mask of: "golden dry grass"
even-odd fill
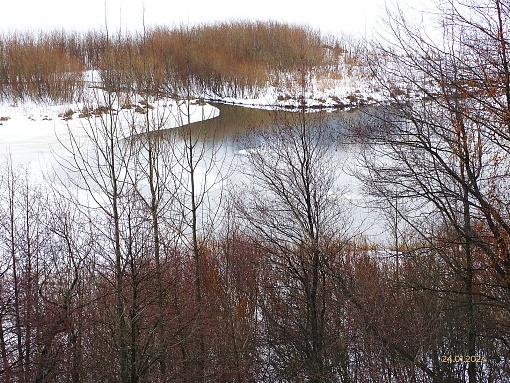
[[[217,95],[241,97],[255,92],[271,83],[284,82],[285,76],[311,71],[334,73],[337,69],[340,56],[346,51],[337,40],[323,37],[320,32],[304,27],[275,22],[231,22],[217,24],[175,28],[154,28],[141,33],[110,36],[96,31],[82,34],[62,32],[11,34],[0,37],[0,96],[18,99],[32,98],[39,100],[49,99],[70,101],[77,97],[84,69],[98,69],[102,74],[106,87],[129,89],[144,93],[162,93],[184,97],[207,91]]]

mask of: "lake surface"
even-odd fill
[[[271,129],[277,123],[298,123],[301,115],[299,111],[281,110],[271,110],[224,104],[212,104],[220,111],[219,116],[168,131],[164,134],[171,136],[186,134],[191,134],[194,139],[202,141],[210,153],[214,152],[224,168],[217,171],[229,174],[211,174],[212,178],[227,180],[217,188],[223,188],[247,182],[243,175],[242,168],[245,164],[247,151],[257,147],[257,138],[260,133]],[[368,124],[371,111],[357,109],[349,111],[336,110],[328,112],[321,112],[313,111],[306,114],[307,123],[313,128],[314,124],[325,124],[330,132],[332,141],[330,149],[333,153],[332,159],[338,164],[338,172],[337,187],[343,192],[335,197],[342,203],[348,203],[355,221],[353,226],[358,231],[373,239],[386,238],[385,224],[375,212],[366,205],[366,200],[362,193],[360,183],[353,174],[357,168],[356,155],[360,145],[355,143],[356,139],[348,134],[352,125]]]
[[[297,124],[302,116],[299,111],[262,109],[243,106],[215,103],[213,109],[209,106],[197,109],[202,111],[203,117],[200,121],[176,128],[166,129],[154,134],[161,135],[168,144],[168,150],[182,150],[182,141],[179,146],[180,137],[185,134],[199,144],[199,150],[203,150],[206,159],[213,159],[217,163],[210,167],[206,163],[198,165],[196,175],[201,188],[206,189],[214,210],[214,199],[220,199],[226,189],[236,190],[237,185],[246,183],[247,179],[243,175],[243,168],[246,164],[247,156],[250,150],[256,150],[260,133],[270,130],[276,123]],[[347,202],[351,205],[358,227],[364,226],[357,232],[363,232],[371,237],[381,238],[384,225],[377,215],[370,209],[365,206],[365,199],[362,194],[359,181],[353,176],[356,165],[356,155],[358,147],[346,133],[346,127],[359,123],[366,115],[364,110],[341,111],[336,110],[329,112],[321,112],[313,111],[306,114],[307,123],[313,128],[314,124],[326,124],[331,134],[331,150],[334,154],[333,159],[338,165],[338,188],[343,191],[331,197],[343,203]],[[47,138],[37,140],[41,147],[47,145],[47,141],[56,142],[51,150],[47,149],[41,154],[39,147],[21,157],[23,163],[32,162],[32,166],[43,171],[45,177],[53,178],[51,172],[58,177],[52,182],[59,188],[61,183],[73,179],[70,185],[65,186],[71,191],[76,186],[77,193],[84,196],[82,201],[85,205],[90,201],[85,190],[79,190],[83,181],[74,178],[80,175],[71,173],[73,155],[62,148],[62,141],[68,136],[65,128],[57,139],[59,131],[47,128],[52,134]],[[41,124],[66,127],[64,121],[54,121],[32,122],[37,127]],[[81,139],[84,122],[77,119],[74,123]],[[174,164],[169,166],[174,173],[179,171],[179,165]],[[91,192],[100,194],[99,190]],[[12,128],[4,125],[4,129]],[[131,138],[137,140],[138,135]]]
[[[290,123],[297,120],[301,112],[297,110],[276,110],[255,108],[236,105],[213,103],[211,104],[220,111],[219,116],[190,124],[184,127],[172,129],[173,132],[181,132],[188,127],[206,140],[218,140],[226,142],[238,142],[245,136],[261,130],[269,129],[275,125],[275,121],[285,121]],[[347,124],[354,120],[358,119],[363,115],[363,111],[357,109],[347,111],[334,110],[325,112],[312,111],[306,114],[308,120],[313,124],[319,115],[322,123],[328,124],[330,128],[337,130],[337,137],[341,139],[342,128]]]

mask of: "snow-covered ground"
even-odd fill
[[[215,94],[206,94],[206,99],[250,107],[265,108],[296,108],[301,106],[303,97],[308,109],[323,108],[340,109],[344,110],[366,105],[377,104],[384,101],[387,97],[376,79],[372,78],[367,68],[361,64],[341,62],[333,73],[312,74],[307,80],[303,92],[301,79],[293,75],[279,75],[266,86],[242,97],[219,96]]]
[[[69,142],[69,132],[78,138],[85,135],[84,127],[90,124],[90,119],[84,118],[104,103],[105,95],[101,89],[100,74],[96,71],[86,71],[84,75],[84,99],[89,101],[72,104],[53,105],[31,101],[19,102],[7,99],[0,103],[0,154],[10,152],[14,161],[33,164],[44,163],[52,160],[52,152],[58,155]],[[363,105],[377,103],[385,98],[374,82],[364,75],[362,67],[340,63],[337,73],[344,73],[335,78],[323,76],[315,76],[308,82],[304,96],[308,108],[324,107],[347,109]],[[205,94],[206,101],[218,101],[251,107],[264,108],[293,108],[301,105],[301,84],[291,74],[279,79],[281,86],[269,85],[242,97],[224,97],[213,94]],[[169,99],[149,100],[150,115],[165,118],[165,128],[172,128],[188,122],[187,112],[181,100]],[[140,97],[132,96],[128,98],[120,96],[116,103],[120,121],[124,123],[125,131],[137,120],[143,119],[143,109],[147,107]],[[191,107],[190,122],[216,117],[218,110],[207,104],[201,108]],[[125,136],[131,135],[127,132]]]
[[[98,121],[93,121],[102,117],[93,115],[98,106],[86,106],[83,102],[75,104],[50,105],[30,101],[21,103],[12,101],[0,103],[0,155],[11,155],[14,164],[29,164],[32,169],[45,169],[54,162],[56,156],[65,155],[70,143],[70,134],[78,140],[82,141],[87,138],[87,128]],[[157,116],[164,119],[164,128],[168,129],[179,126],[188,121],[187,110],[182,101],[178,101],[171,99],[161,99],[149,104],[151,118]],[[146,107],[141,99],[134,102],[131,108],[123,109],[118,105],[118,118],[119,124],[123,130],[120,137],[127,138],[146,116],[142,113]],[[217,109],[207,104],[199,107],[192,101],[190,120],[192,122],[215,117],[218,113]],[[83,111],[86,107],[91,115],[87,116]]]

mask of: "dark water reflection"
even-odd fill
[[[246,146],[246,141],[252,137],[258,132],[272,128],[277,124],[298,124],[303,114],[299,111],[277,110],[264,109],[225,104],[213,103],[212,105],[219,109],[219,116],[174,129],[168,134],[181,134],[190,131],[194,138],[199,138],[207,142],[221,142],[236,151]],[[335,111],[312,111],[305,114],[306,123],[311,127],[318,124],[326,125],[333,141],[339,144],[344,144],[350,140],[348,135],[349,127],[365,113],[359,110],[345,111],[333,110]]]

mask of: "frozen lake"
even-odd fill
[[[190,133],[189,138],[198,144],[197,149],[202,151],[208,162],[213,158],[217,163],[210,168],[206,163],[198,164],[196,173],[201,190],[207,190],[211,201],[218,200],[226,188],[236,188],[236,184],[246,182],[243,172],[249,150],[256,150],[260,143],[260,132],[267,132],[278,121],[292,124],[298,118],[298,112],[286,110],[278,111],[224,104],[202,105],[192,105],[193,114],[188,117],[179,114],[177,107],[171,100],[156,106],[152,113],[165,117],[165,131],[159,132],[167,151],[183,151],[182,135]],[[100,120],[79,118],[79,111],[83,106],[61,105],[57,106],[23,105],[2,105],[0,109],[0,117],[3,121],[0,127],[0,152],[11,155],[15,167],[22,164],[30,168],[35,177],[45,177],[57,174],[61,180],[70,176],[61,163],[72,160],[70,134],[85,148],[89,145],[90,124],[98,124]],[[335,110],[325,113],[312,112],[305,115],[312,128],[315,124],[325,124],[330,131],[332,142],[328,150],[332,151],[332,160],[338,165],[337,185],[340,192],[331,197],[350,205],[356,218],[356,230],[365,233],[371,237],[380,237],[384,226],[371,210],[366,207],[359,182],[353,175],[357,148],[344,134],[346,125],[360,117],[364,113],[358,110],[346,111]],[[131,111],[119,111],[118,117],[121,125],[144,117]],[[118,134],[122,141],[131,136],[136,140],[137,135],[125,129]],[[188,121],[193,122],[189,126],[177,127]],[[73,111],[72,118],[66,120],[65,115]],[[144,138],[141,128],[138,132]]]

